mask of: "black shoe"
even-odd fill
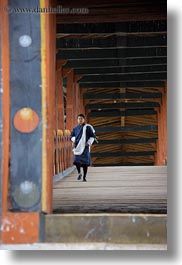
[[[82,176],[82,174],[80,173],[77,178],[77,180],[81,180]]]
[[[86,182],[87,181],[85,177],[83,178],[83,182]]]

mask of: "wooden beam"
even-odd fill
[[[148,93],[144,92],[138,93],[130,93],[126,92],[128,93],[122,93],[118,94],[114,93],[107,94],[109,93],[85,93],[84,95],[84,99],[140,99],[157,98],[162,98],[162,93]]]
[[[65,65],[67,62],[67,60],[58,60],[60,61],[56,61],[56,69],[57,71],[61,69],[62,69],[63,65]]]
[[[95,127],[96,134],[97,133],[101,133],[114,132],[120,132],[137,131],[156,131],[158,130],[158,126],[156,125],[142,125],[138,126],[126,126],[118,127],[120,126],[116,127]]]
[[[103,83],[105,82],[97,83],[93,83],[95,82],[89,83],[80,83],[80,88],[115,88],[160,88],[164,87],[164,81],[156,81],[150,80],[152,81],[139,81],[121,82],[113,82]]]
[[[111,6],[120,7],[120,6],[125,7],[129,7],[127,6],[134,8],[132,7],[139,8],[142,6],[147,6],[145,7],[152,6],[156,8],[156,9],[163,6],[166,6],[166,1],[164,0],[158,0],[157,2],[151,3],[150,1],[142,0],[136,0],[138,1],[132,0],[122,0],[122,2],[119,0],[113,0],[112,2],[109,0],[100,0],[99,2],[96,0],[85,0],[84,2],[84,6],[87,7],[98,7],[96,8],[103,7],[107,7],[107,8]],[[74,2],[70,2],[69,7],[73,8],[76,7],[83,7],[83,0],[75,0]],[[57,0],[57,4],[62,6],[67,8],[68,4],[67,0]]]
[[[153,33],[157,32],[158,33],[167,32],[167,24],[166,20],[160,20],[156,21],[152,20],[153,21],[135,21],[112,23],[96,23],[88,24],[90,23],[84,24],[57,24],[57,34],[64,34],[64,36],[67,34],[97,34],[95,33],[104,34],[112,34],[135,33],[140,33],[138,34],[145,33]]]
[[[136,116],[141,115],[139,116],[146,115],[157,115],[157,111],[156,111],[153,109],[139,109],[131,110],[133,109],[128,109],[124,111],[117,110],[103,111],[92,111],[88,113],[88,117],[123,117],[132,116]]]
[[[157,81],[155,80],[165,81],[167,78],[167,72],[163,71],[164,72],[154,73],[135,73],[131,74],[129,73],[117,74],[99,75],[86,75],[81,78],[79,82],[80,83],[94,83],[92,82],[98,83],[111,82],[130,81],[134,80],[136,81],[140,81],[140,80],[144,81],[148,81],[152,80]]]
[[[77,74],[79,75],[74,75],[74,82],[78,82],[82,77],[82,75]]]
[[[57,23],[96,23],[126,21],[139,21],[158,20],[167,18],[167,2],[162,0],[158,1],[135,1],[131,0],[113,1],[104,0],[100,1],[86,1],[82,2],[77,0],[69,3],[69,7],[74,7],[88,8],[81,16],[80,13],[76,14],[57,14]],[[60,6],[68,7],[68,2],[64,0],[65,1],[59,1]]]
[[[96,68],[100,67],[100,68],[124,66],[150,66],[154,65],[154,66],[159,64],[160,65],[164,64],[165,66],[167,63],[167,57],[155,57],[149,58],[151,57],[147,58],[132,58],[108,59],[102,58],[104,59],[100,59],[92,60],[94,59],[86,60],[80,60],[80,58],[79,58],[76,60],[68,60],[64,68],[72,68],[76,69],[83,68]]]
[[[98,162],[92,164],[94,165],[92,166],[97,167],[101,167],[116,166],[152,166],[155,164],[153,163],[96,163]]]
[[[123,13],[123,8],[121,9],[112,9],[114,8],[110,9],[108,14],[108,10],[109,9],[105,10],[105,14],[101,15],[100,16],[99,12],[97,8],[94,12],[90,12],[90,14],[88,14],[89,10],[84,11],[87,13],[84,15],[77,14],[75,15],[63,15],[58,15],[57,18],[57,23],[60,24],[62,23],[67,24],[73,23],[76,24],[81,23],[79,24],[88,23],[99,23],[108,22],[106,23],[120,22],[127,21],[125,22],[131,21],[135,22],[136,21],[145,21],[164,19],[168,19],[167,18],[166,12],[161,13],[160,10],[156,15],[156,11],[157,10],[153,9],[153,12],[145,9],[145,10],[140,9],[140,13],[138,11],[136,16],[136,12],[131,14],[131,10],[129,14],[129,16],[127,13]],[[102,12],[104,11],[102,7]],[[116,12],[117,11],[116,15],[114,12]]]
[[[85,106],[87,110],[88,109],[109,109],[126,108],[141,108],[139,109],[145,108],[149,108],[160,107],[160,104],[157,102],[134,102],[130,103],[118,103],[108,104],[110,103],[100,104],[97,103],[93,104],[88,104]]]
[[[101,74],[124,74],[129,73],[127,74],[144,73],[154,73],[167,72],[167,65],[157,65],[153,66],[146,66],[120,67],[121,66],[116,67],[112,67],[96,68],[84,68],[76,69],[74,70],[74,74],[87,75],[92,75],[90,76]]]
[[[111,145],[118,144],[116,145],[121,144],[136,144],[140,143],[145,144],[152,143],[156,143],[157,139],[158,138],[129,138],[127,139],[121,139],[117,140],[119,139],[107,140],[99,140],[98,138],[99,144],[99,145],[102,144],[106,145],[111,144]]]
[[[145,48],[132,48],[104,49],[94,49],[82,50],[84,49],[76,50],[63,50],[65,51],[60,50],[57,54],[57,58],[58,60],[63,59],[69,60],[70,59],[92,59],[92,60],[100,58],[101,59],[106,59],[131,58],[142,58],[167,56],[167,51],[166,47],[149,47]]]
[[[63,79],[64,78],[72,71],[72,68],[63,68],[60,74],[61,74]],[[58,60],[58,62],[59,62],[59,61]]]
[[[154,155],[156,151],[142,151],[140,152],[99,152],[101,153],[97,152],[93,152],[92,154],[92,157],[103,157],[101,158],[110,157],[120,157],[135,156],[152,156]]]
[[[167,36],[165,33],[160,35],[154,36],[126,36],[128,37],[120,36],[113,36],[105,38],[57,38],[56,43],[57,49],[74,49],[95,48],[112,48],[116,47],[120,48],[125,47],[150,47],[155,46],[153,47],[167,46]]]

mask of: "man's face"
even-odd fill
[[[84,123],[85,119],[83,117],[79,116],[77,120],[78,122],[78,124],[82,125]]]

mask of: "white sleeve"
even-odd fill
[[[90,137],[87,142],[89,145],[92,145],[94,141],[94,138],[92,137]]]
[[[76,137],[74,135],[71,139],[71,140],[74,144],[75,142]]]

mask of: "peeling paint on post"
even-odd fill
[[[39,228],[40,218],[40,217],[39,213],[33,212],[35,213],[28,213],[30,214],[24,213],[7,213],[5,217],[4,215],[0,228],[1,233],[2,231],[2,240],[4,244],[15,244],[30,243],[39,242],[39,230],[37,227]]]

